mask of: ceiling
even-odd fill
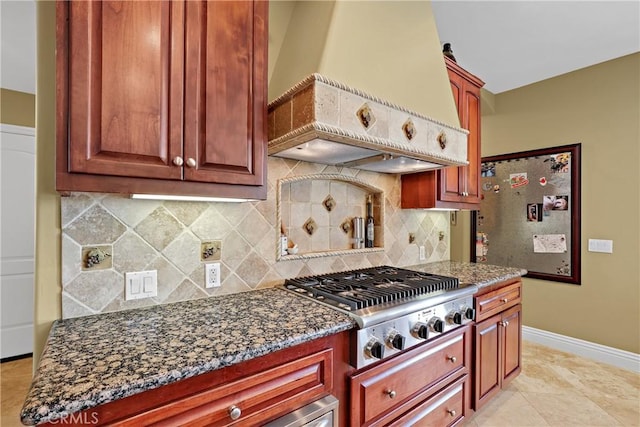
[[[471,1],[433,0],[432,5],[441,42],[450,42],[459,65],[486,81],[485,89],[497,94],[509,90],[625,55],[640,51],[640,4],[637,0],[615,1],[611,0],[595,1],[576,0],[570,1],[515,0],[507,1]],[[35,94],[35,61],[36,55],[35,0],[10,1],[0,0],[1,30],[1,50],[0,87]]]
[[[495,94],[516,88],[612,59],[640,51],[640,4],[637,0],[615,1],[516,1],[468,1],[434,0],[432,6],[441,43],[450,42],[458,64],[485,81],[485,89]]]

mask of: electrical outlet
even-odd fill
[[[425,246],[419,246],[419,260],[424,261],[422,260],[426,260]]]
[[[148,270],[150,271],[130,272],[125,273],[125,300],[130,300],[148,298],[157,296],[157,270]]]
[[[206,263],[205,266],[205,287],[207,288],[220,287],[221,285],[220,263]]]

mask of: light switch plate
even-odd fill
[[[590,252],[613,253],[613,240],[589,239],[588,242],[588,249]]]
[[[147,270],[149,271],[129,272],[125,273],[125,300],[130,300],[147,298],[157,296],[157,270]]]

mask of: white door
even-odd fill
[[[4,358],[31,353],[33,349],[34,266],[35,145],[35,129],[26,127],[0,124],[0,305],[0,357]]]

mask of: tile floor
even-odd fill
[[[570,426],[621,426],[640,427],[640,374],[624,370],[525,341],[523,345],[523,369],[521,374],[492,401],[469,419],[464,426],[492,427],[549,426],[565,427]],[[4,427],[20,426],[18,415],[31,380],[31,358],[0,364],[2,415],[0,425]]]

